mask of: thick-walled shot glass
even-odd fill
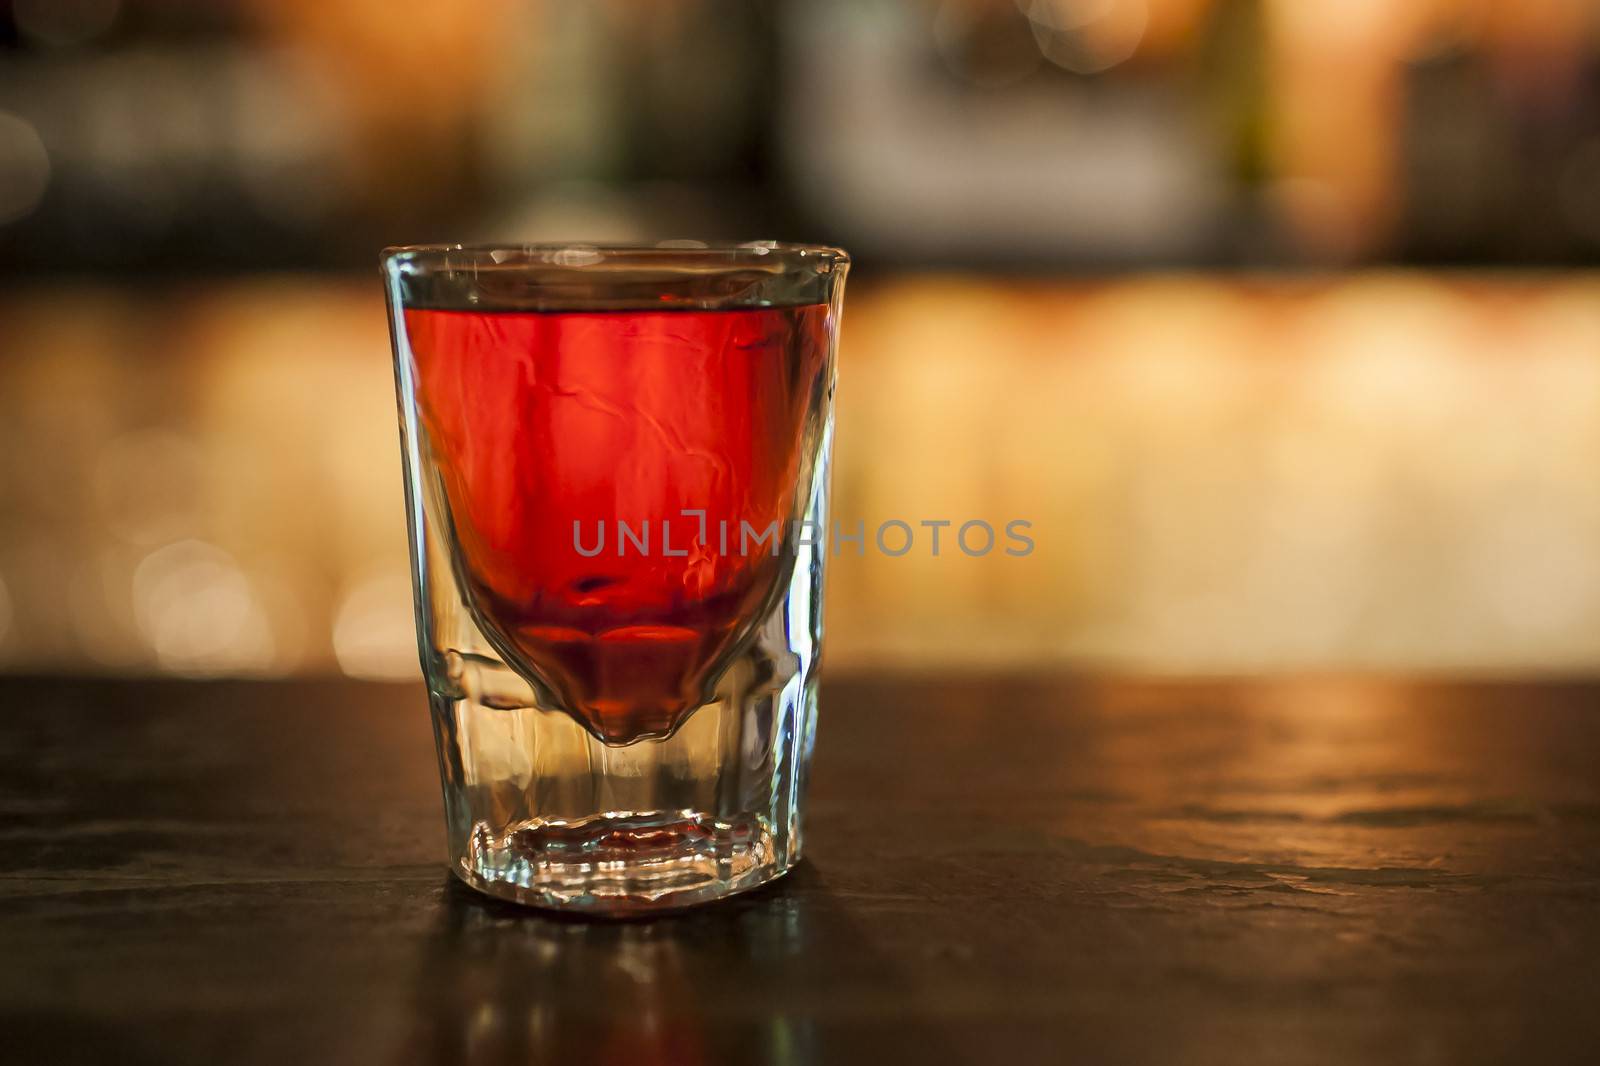
[[[848,257],[838,249],[767,242],[685,247],[524,246],[391,248],[381,258],[391,314],[419,644],[438,744],[452,870],[474,888],[521,903],[622,915],[679,907],[751,888],[783,874],[801,858],[801,818],[815,722],[836,342]]]

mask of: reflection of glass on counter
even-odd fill
[[[763,1019],[732,1027],[720,1012],[731,1000],[764,994],[731,986],[724,974],[770,968],[777,976],[797,958],[808,933],[807,917],[817,903],[788,894],[755,897],[740,904],[736,915],[720,909],[708,918],[687,916],[656,923],[578,923],[545,918],[469,898],[466,890],[447,885],[431,952],[422,959],[418,974],[416,1028],[404,1041],[396,1061],[408,1064],[579,1062],[623,1066],[733,1061],[774,1066],[802,1066],[821,1062],[807,1019],[790,1015],[781,999],[750,1013]]]

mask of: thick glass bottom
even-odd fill
[[[792,654],[758,640],[727,671],[713,701],[694,709],[671,735],[610,744],[564,711],[544,706],[533,689],[493,655],[447,653],[430,696],[440,759],[452,871],[467,884],[494,897],[522,904],[596,915],[637,916],[711,901],[762,885],[786,873],[801,857],[800,816],[814,725],[815,683]]]
[[[732,824],[694,810],[615,812],[573,820],[535,820],[501,834],[482,822],[473,828],[470,851],[455,871],[467,884],[492,896],[523,904],[617,916],[654,913],[714,900],[765,884],[787,872],[793,862],[782,862],[772,831],[760,819]]]

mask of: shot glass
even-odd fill
[[[776,879],[799,861],[820,656],[836,343],[848,257],[836,248],[764,242],[707,245],[679,241],[670,246],[421,246],[389,248],[382,255],[393,341],[418,639],[439,754],[451,870],[469,885],[493,896],[537,906],[605,914],[639,914],[717,899]]]

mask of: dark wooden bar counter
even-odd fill
[[[691,914],[651,922],[601,923],[552,918],[479,899],[447,878],[431,737],[421,688],[347,683],[0,681],[0,1058],[17,1063],[917,1063],[1523,1063],[1600,1061],[1600,685],[1329,680],[1180,683],[922,677],[836,681],[825,690],[804,867],[781,885]]]

